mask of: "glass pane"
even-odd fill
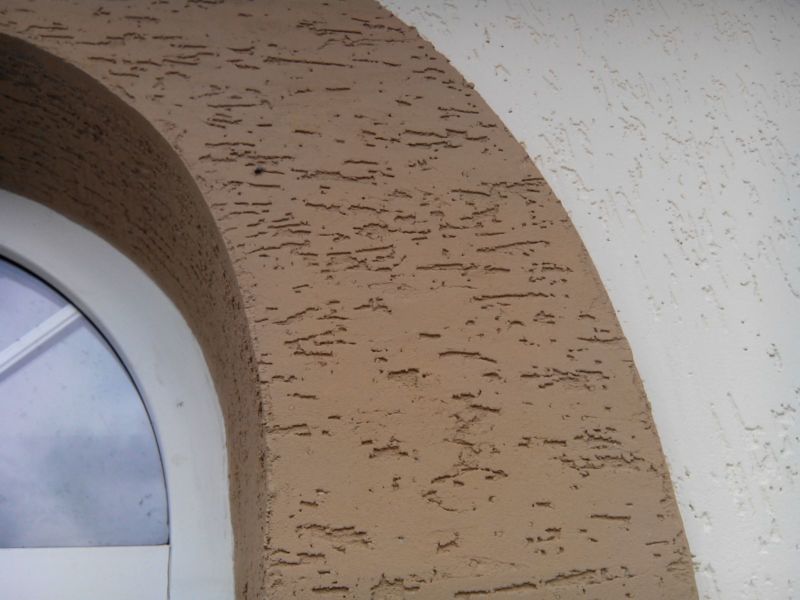
[[[30,337],[44,341],[15,360],[0,360],[0,547],[34,547],[165,544],[168,540],[166,493],[161,463],[153,431],[141,398],[121,363],[101,335],[86,319],[79,315],[48,338],[46,331]],[[14,290],[0,302],[0,327],[27,318],[29,330],[12,335],[5,331],[0,339],[21,338],[37,327],[46,329],[49,323],[47,311],[31,308],[44,301]],[[52,291],[15,266],[5,262],[4,272],[14,272],[12,279],[30,291],[39,292],[58,310],[58,303],[51,300]],[[44,319],[31,325],[30,314]],[[0,348],[0,356],[8,351],[9,345]],[[0,294],[14,287],[0,287]]]
[[[0,351],[65,306],[68,302],[51,288],[25,271],[0,258]]]

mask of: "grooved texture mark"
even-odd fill
[[[223,395],[231,452],[238,591],[241,598],[624,598],[686,598],[695,596],[689,556],[661,450],[628,348],[602,286],[565,212],[525,153],[479,97],[432,47],[372,1],[328,2],[109,4],[98,10],[79,3],[11,0],[0,12],[0,30],[33,43],[75,64],[136,109],[173,147],[201,191],[232,260],[235,283],[243,296],[261,388],[258,407],[247,394]],[[226,271],[196,272],[209,262],[192,255],[217,233],[196,234],[197,217],[169,213],[176,200],[159,187],[138,188],[141,179],[158,179],[173,167],[149,163],[130,154],[128,193],[115,193],[113,181],[103,187],[107,214],[132,216],[109,227],[91,216],[98,200],[75,195],[68,210],[129,249],[178,299],[208,349],[217,333],[229,349],[243,330],[203,322],[203,298],[214,297]],[[14,174],[26,171],[45,175],[53,131],[3,146],[2,180],[54,204],[59,200]],[[100,174],[64,141],[53,161],[80,173],[78,191]],[[247,376],[245,351],[238,362],[220,359],[214,376],[225,377],[225,364]],[[3,110],[30,90],[13,87],[0,98]],[[94,134],[102,139],[120,126],[110,117]],[[73,117],[102,123],[104,116],[84,113]],[[139,193],[162,212],[144,210]],[[2,133],[16,130],[7,112]]]

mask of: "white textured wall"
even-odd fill
[[[541,0],[528,2],[383,0],[384,4],[435,44],[465,75],[523,143],[571,215],[605,283],[630,342],[647,391],[671,470],[695,562],[702,599],[800,599],[800,233],[800,3],[796,1],[617,1]]]

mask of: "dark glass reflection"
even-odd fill
[[[165,544],[168,540],[166,493],[161,463],[153,431],[141,398],[121,363],[96,329],[58,294],[25,271],[0,258],[0,547],[34,547]]]

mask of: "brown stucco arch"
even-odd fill
[[[140,263],[173,298],[199,336],[218,388],[228,428],[238,594],[242,598],[526,597],[671,598],[696,597],[689,555],[663,456],[628,348],[594,268],[562,207],[515,140],[471,88],[434,49],[373,1],[319,2],[110,4],[98,10],[81,2],[10,0],[0,12],[0,151],[0,186],[49,204],[96,230]]]

